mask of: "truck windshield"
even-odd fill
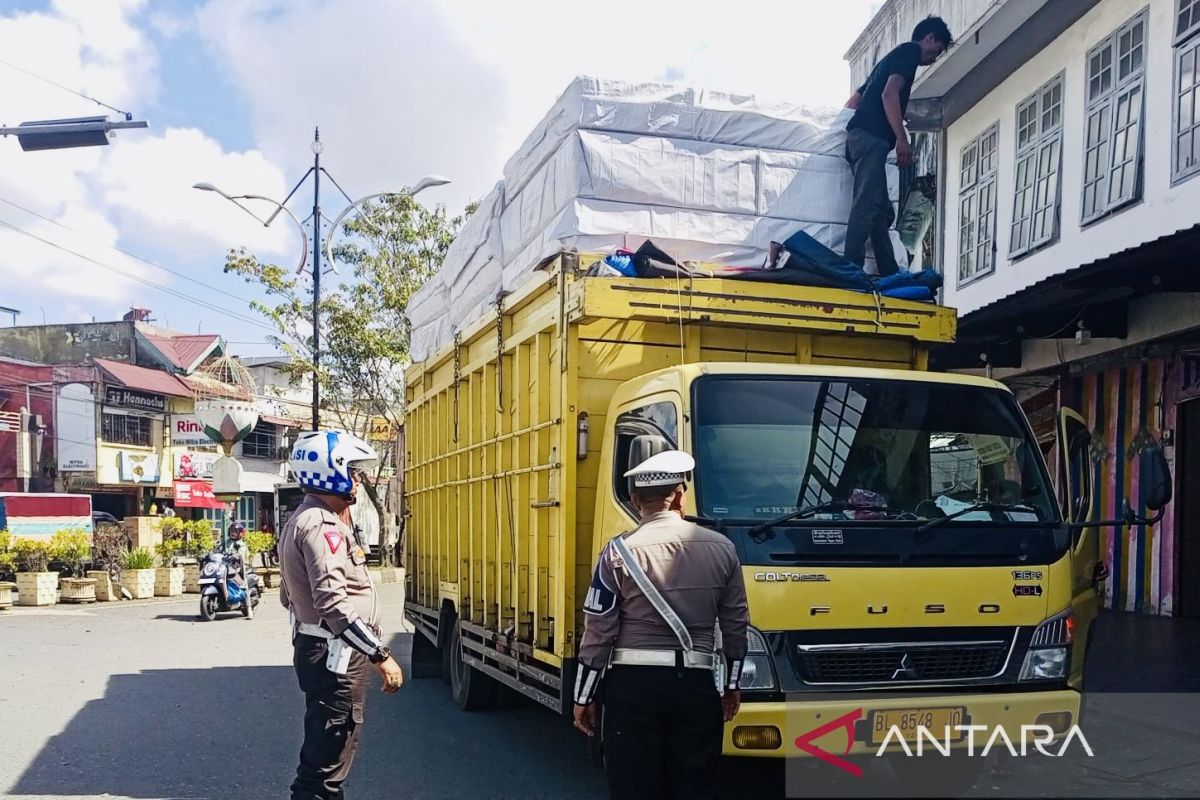
[[[697,380],[694,390],[697,502],[700,515],[718,520],[759,522],[824,503],[834,508],[790,524],[812,525],[824,520],[882,520],[884,524],[940,518],[984,502],[990,507],[964,513],[952,522],[1011,523],[1057,521],[1058,515],[1037,448],[1013,396],[996,389],[918,381],[716,376]]]

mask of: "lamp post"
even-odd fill
[[[0,136],[15,135],[23,151],[35,151],[109,145],[113,132],[120,129],[147,128],[148,122],[132,120],[129,114],[124,121],[111,121],[103,116],[25,122],[15,127],[0,127]]]
[[[214,192],[237,205],[268,228],[280,213],[286,213],[300,229],[304,239],[304,248],[297,272],[303,271],[308,258],[309,239],[303,225],[286,205],[309,177],[313,176],[313,205],[311,218],[313,222],[312,253],[313,298],[312,307],[312,336],[313,388],[311,409],[313,430],[320,430],[320,390],[319,383],[320,341],[321,253],[321,235],[320,178],[323,173],[350,203],[332,222],[326,244],[326,256],[330,267],[336,271],[331,242],[342,220],[363,203],[376,198],[396,194],[414,195],[426,188],[448,184],[450,180],[436,176],[427,176],[411,188],[396,192],[375,193],[354,201],[320,164],[320,156],[323,149],[318,129],[314,129],[314,139],[311,146],[314,156],[313,166],[308,169],[282,202],[255,194],[229,195],[208,182],[193,184],[195,189]],[[276,210],[264,221],[238,201],[246,199],[266,201],[276,206]]]

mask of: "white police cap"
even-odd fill
[[[639,487],[671,486],[686,482],[688,473],[696,467],[693,457],[684,451],[668,450],[651,456],[632,469],[624,473],[624,477],[632,477],[634,486]]]

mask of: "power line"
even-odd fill
[[[113,245],[102,245],[109,249],[202,287],[214,293],[241,303],[244,299],[224,290],[216,288],[210,284],[141,256]],[[86,236],[83,233],[61,222],[19,204],[6,198],[0,197],[0,201],[10,206],[77,235]],[[233,312],[224,312],[234,316],[243,316]],[[243,317],[248,320],[253,318]]]
[[[126,116],[127,119],[131,119],[132,115],[127,112],[103,102],[95,98],[85,94],[24,68],[0,59],[0,64],[56,87],[62,90]]]
[[[6,228],[117,274],[180,299],[193,303],[241,321],[269,331],[278,336],[276,329],[256,319],[237,313],[194,296],[177,291],[132,273],[120,269],[78,252],[5,221],[0,219],[0,226]]]

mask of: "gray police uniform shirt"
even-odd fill
[[[714,622],[719,623],[724,654],[729,661],[744,659],[747,647],[748,605],[741,567],[734,545],[725,536],[682,519],[677,513],[666,511],[647,517],[637,529],[622,535],[632,555],[687,627],[698,652],[714,651]],[[599,671],[607,667],[613,648],[680,650],[679,640],[626,570],[610,542],[602,551],[584,602],[585,630],[579,646],[578,658],[581,664]]]
[[[322,625],[334,635],[342,636],[355,620],[361,620],[378,636],[382,635],[380,609],[367,567],[366,556],[349,526],[344,523],[314,495],[308,494],[283,528],[278,543],[281,579],[280,602],[293,613],[297,622]]]

